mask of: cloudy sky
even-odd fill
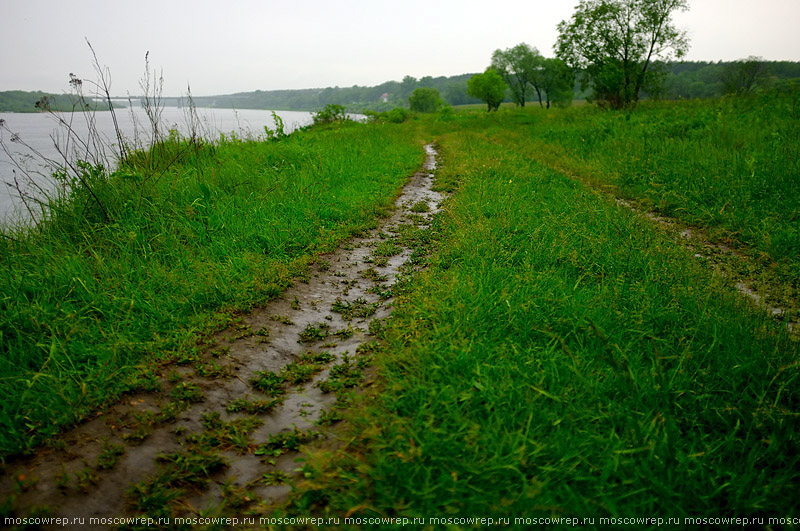
[[[578,0],[135,0],[0,0],[0,90],[40,90],[59,93],[68,90],[68,73],[95,79],[85,38],[91,42],[102,64],[111,70],[113,95],[137,94],[147,50],[152,65],[163,70],[165,95],[182,95],[190,83],[193,95],[213,95],[245,91],[377,84],[411,75],[415,77],[447,75],[483,71],[493,50],[527,42],[552,57],[557,23],[570,17]],[[732,60],[754,55],[773,60],[800,60],[800,0],[690,0],[691,10],[676,17],[679,26],[690,32],[690,60]]]

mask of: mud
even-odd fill
[[[401,236],[406,230],[424,230],[440,208],[441,194],[432,190],[436,151],[428,144],[425,166],[405,185],[393,215],[363,237],[350,240],[335,253],[319,257],[309,278],[298,280],[277,300],[243,317],[239,323],[217,335],[200,358],[186,364],[166,367],[153,383],[161,390],[128,396],[34,454],[6,464],[0,486],[0,501],[6,500],[6,511],[18,516],[37,514],[86,519],[82,529],[91,529],[89,519],[145,514],[206,515],[251,510],[278,502],[288,494],[292,480],[300,474],[297,446],[269,444],[278,435],[297,434],[302,440],[313,440],[326,430],[317,423],[352,391],[352,383],[337,392],[323,390],[333,371],[351,367],[363,369],[365,357],[358,352],[376,340],[370,334],[370,325],[391,315],[392,289],[398,278],[414,269],[413,250]],[[284,394],[260,391],[254,383],[265,370],[282,376],[303,367],[302,356],[329,354],[329,360],[312,364],[319,372],[303,382],[284,381]],[[233,412],[235,400],[245,398],[252,404],[276,399],[279,403],[268,412]],[[196,457],[209,457],[209,461],[191,464]]]

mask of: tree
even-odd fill
[[[723,90],[725,94],[736,94],[734,93],[746,94],[750,93],[757,87],[766,84],[769,80],[769,67],[765,61],[760,57],[751,56],[746,59],[733,62],[726,64],[720,73],[719,78],[723,86]]]
[[[594,94],[594,98],[615,108],[634,107],[638,101],[640,92],[645,85],[652,84],[656,76],[651,67],[656,58],[667,62],[674,57],[682,57],[688,49],[688,41],[685,31],[677,30],[671,16],[677,11],[688,10],[688,0],[581,0],[569,22],[563,21],[558,25],[559,34],[556,45],[557,56],[576,69],[580,69],[582,86],[591,85]]]
[[[482,74],[477,74],[467,81],[467,90],[468,94],[481,100],[487,103],[489,112],[498,109],[505,96],[508,86],[500,75],[494,69],[490,67]]]
[[[420,87],[415,89],[409,99],[410,108],[412,111],[426,113],[433,113],[437,112],[443,103],[440,96],[439,90],[435,88]]]
[[[551,104],[561,107],[565,107],[571,104],[574,97],[574,76],[573,72],[565,62],[556,58],[544,59],[543,67],[540,71],[539,80],[539,84],[545,95],[546,101],[546,106],[549,110]]]
[[[536,81],[537,69],[542,66],[543,58],[537,49],[522,42],[515,47],[504,50],[497,49],[493,54],[491,65],[502,77],[511,90],[512,98],[517,105],[524,107],[528,90],[530,84]],[[541,103],[541,95],[538,83],[534,83],[534,89],[538,91]]]

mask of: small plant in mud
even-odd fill
[[[399,245],[398,245],[394,239],[380,242],[375,248],[372,253],[374,257],[390,257],[395,256],[403,252],[403,248]]]
[[[252,329],[249,325],[245,324],[237,324],[234,329],[234,333],[229,339],[230,342],[249,337],[255,334]]]
[[[363,378],[362,366],[355,362],[345,354],[341,364],[336,365],[331,368],[328,379],[319,384],[319,388],[324,392],[333,392],[338,395],[341,391],[358,386],[362,382]]]
[[[339,409],[334,407],[333,409],[329,410],[323,410],[320,414],[320,416],[316,423],[317,425],[326,426],[330,426],[335,423],[340,422],[344,418],[341,413]]]
[[[427,202],[422,200],[417,202],[411,206],[410,211],[414,213],[422,213],[429,212],[430,208]]]
[[[135,444],[140,443],[152,434],[152,426],[147,423],[137,423],[130,432],[121,435],[122,439],[127,442]]]
[[[374,314],[377,311],[378,303],[370,303],[363,298],[360,297],[351,302],[349,301],[343,301],[340,297],[335,300],[331,308],[331,311],[341,314],[342,318],[348,321],[350,321],[355,318],[365,318]]]
[[[233,413],[244,412],[253,415],[266,413],[272,410],[277,406],[283,403],[284,397],[279,398],[256,400],[249,400],[246,398],[237,398],[228,403],[226,410],[229,413]]]
[[[270,396],[276,397],[285,394],[286,391],[284,387],[285,380],[284,380],[283,376],[272,371],[259,371],[261,372],[256,372],[250,382],[256,389]]]
[[[124,446],[113,444],[107,441],[104,441],[102,447],[102,453],[97,457],[96,468],[100,470],[108,470],[114,467],[119,461],[125,450]]]
[[[257,498],[250,489],[249,491],[250,485],[245,485],[241,487],[236,487],[232,479],[222,483],[221,487],[222,495],[225,501],[225,506],[234,509],[239,509],[249,504]]]
[[[333,333],[333,335],[338,337],[343,340],[348,339],[354,335],[355,331],[352,327],[348,325],[348,327],[339,330]]]
[[[318,267],[319,271],[323,272],[328,271],[330,270],[331,266],[330,262],[325,260],[320,260],[318,263]]]
[[[388,300],[394,296],[394,292],[392,288],[384,288],[382,285],[376,284],[366,290],[367,293],[373,294],[378,296],[382,300]]]
[[[202,422],[205,429],[203,433],[190,435],[186,440],[202,449],[219,449],[224,451],[234,449],[240,453],[247,453],[253,445],[248,435],[263,423],[261,419],[250,417],[238,418],[227,422],[222,420],[219,411],[202,414]]]
[[[301,431],[295,427],[292,431],[286,431],[270,436],[267,442],[263,444],[256,450],[255,454],[265,456],[277,457],[287,452],[299,450],[301,445],[311,441],[318,436],[318,433],[311,431]]]
[[[286,473],[280,470],[275,471],[264,473],[259,482],[267,486],[276,485],[280,485],[286,483],[290,478]]]
[[[144,369],[134,376],[127,384],[125,390],[128,393],[143,392],[156,392],[161,390],[161,381],[157,374],[151,369]]]
[[[325,323],[319,323],[315,324],[309,323],[299,335],[299,342],[303,343],[308,342],[314,342],[323,340],[328,338],[330,326]]]
[[[175,386],[172,391],[171,395],[174,400],[179,402],[194,403],[202,402],[205,398],[205,396],[201,389],[195,384],[184,382]]]
[[[88,493],[92,485],[96,485],[100,478],[94,471],[92,468],[87,465],[77,473],[75,475],[78,487],[83,493]]]
[[[295,296],[292,302],[291,303],[291,307],[292,309],[297,311],[301,309],[301,303],[299,299]]]
[[[202,362],[198,362],[195,366],[195,373],[202,377],[217,379],[222,379],[232,377],[233,373],[230,367],[221,365],[213,360]]]
[[[418,214],[406,214],[406,219],[407,219],[412,223],[416,225],[424,225],[428,223],[428,221],[425,217]]]
[[[55,483],[58,489],[62,490],[66,490],[69,486],[71,479],[62,462],[61,466],[61,470],[55,477]]]
[[[386,321],[382,319],[375,319],[369,322],[368,333],[373,336],[378,338],[382,338],[385,331],[388,327]]]
[[[276,322],[278,322],[285,325],[293,325],[294,323],[289,317],[275,314],[270,317],[270,319]]]
[[[360,271],[359,274],[362,278],[378,283],[380,282],[384,282],[388,280],[388,276],[380,274],[374,267],[370,267],[370,268]]]
[[[254,335],[258,337],[258,341],[261,343],[265,343],[268,342],[268,339],[270,335],[270,331],[269,328],[265,327],[261,327],[256,331]]]

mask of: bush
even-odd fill
[[[328,104],[320,111],[312,115],[314,125],[328,124],[332,123],[343,122],[348,120],[345,107],[343,105],[333,104]]]

